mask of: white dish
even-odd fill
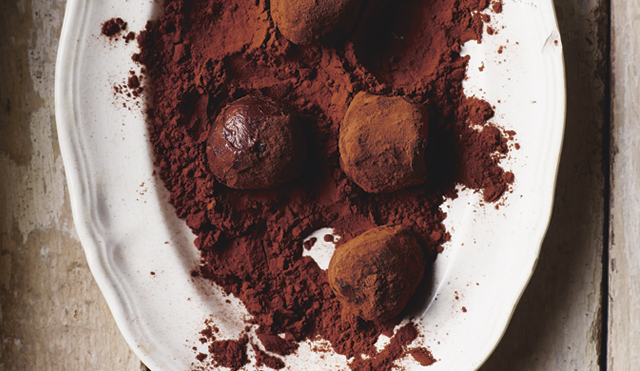
[[[123,83],[129,69],[139,70],[130,58],[137,48],[136,43],[112,42],[100,35],[100,24],[111,17],[124,17],[131,30],[139,31],[159,9],[155,1],[68,0],[56,69],[56,111],[59,139],[66,170],[74,219],[91,269],[127,342],[151,370],[187,370],[196,359],[192,347],[199,345],[197,333],[202,330],[204,320],[213,316],[224,336],[235,337],[244,326],[242,318],[248,316],[238,300],[223,297],[220,291],[189,275],[198,258],[190,231],[167,202],[167,192],[153,174],[152,157],[142,110],[113,91],[113,85]],[[444,205],[448,215],[445,224],[454,237],[436,261],[434,276],[435,292],[418,323],[422,336],[413,345],[426,345],[438,360],[429,370],[476,370],[495,348],[532,273],[550,217],[564,126],[565,92],[562,50],[552,0],[530,2],[505,0],[503,13],[491,17],[500,29],[498,34],[484,37],[482,44],[468,43],[462,50],[472,56],[465,88],[468,95],[480,96],[496,106],[497,116],[493,121],[507,130],[515,130],[520,149],[511,151],[503,167],[516,173],[516,182],[499,209],[483,204],[478,194],[463,190],[459,198]],[[345,368],[344,356],[312,353],[308,342],[294,355],[286,357],[288,369]],[[409,356],[397,362],[410,369],[422,369]],[[233,311],[223,303],[226,298],[234,301]],[[501,54],[496,51],[501,46],[507,46]]]

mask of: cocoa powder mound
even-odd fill
[[[330,342],[334,351],[349,357],[352,370],[391,370],[394,360],[406,355],[406,347],[418,335],[412,324],[405,325],[392,339],[389,348],[379,353],[374,345],[381,333],[391,337],[404,314],[386,322],[369,322],[343,314],[341,305],[330,289],[326,273],[310,257],[302,257],[303,238],[320,227],[334,227],[342,243],[373,227],[390,224],[406,226],[417,236],[430,263],[450,236],[442,223],[446,215],[439,207],[446,197],[456,197],[456,183],[483,193],[487,202],[499,199],[513,180],[513,174],[505,172],[498,164],[508,151],[506,136],[489,122],[495,112],[487,102],[464,96],[462,85],[469,57],[460,57],[460,45],[469,40],[481,41],[483,23],[489,16],[478,13],[491,6],[488,0],[415,1],[403,3],[369,1],[350,36],[341,44],[296,46],[280,35],[271,17],[268,3],[233,0],[167,0],[162,18],[150,22],[137,38],[141,51],[132,58],[145,66],[152,85],[152,105],[146,117],[158,172],[170,194],[169,201],[197,237],[195,243],[202,257],[198,273],[242,300],[266,350],[282,354],[294,351],[296,342],[318,336]],[[347,178],[339,166],[338,135],[341,121],[354,95],[361,91],[388,96],[404,96],[424,106],[431,118],[426,153],[427,182],[390,194],[368,194]],[[208,167],[206,152],[207,136],[216,116],[229,102],[255,92],[290,106],[302,125],[308,150],[305,168],[299,178],[272,190],[235,190],[218,183]],[[219,365],[242,366],[226,356],[232,353],[246,363],[247,340],[214,342],[209,350]],[[259,362],[279,368],[279,358],[258,352]],[[268,345],[279,334],[284,334],[284,343],[278,340]]]

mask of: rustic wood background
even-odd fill
[[[640,227],[638,223],[640,208],[640,98],[639,73],[635,63],[640,54],[640,0],[555,0],[566,59],[568,106],[565,140],[560,167],[553,216],[536,271],[498,348],[481,370],[637,370],[640,365],[640,287]],[[57,140],[53,93],[55,60],[65,5],[65,0],[0,0],[0,371],[27,370],[111,370],[137,371],[144,368],[123,340],[90,273],[72,222],[63,165]]]

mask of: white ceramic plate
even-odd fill
[[[205,319],[213,317],[226,337],[237,337],[247,315],[241,304],[232,298],[234,305],[224,305],[225,296],[207,283],[191,279],[190,272],[198,260],[191,233],[167,203],[167,192],[153,174],[152,155],[141,108],[113,92],[113,84],[122,84],[130,68],[139,71],[129,57],[136,51],[136,43],[111,42],[99,34],[101,22],[118,15],[128,21],[130,30],[139,31],[159,10],[156,1],[68,0],[56,69],[56,110],[59,139],[66,170],[74,218],[91,269],[127,342],[151,370],[187,370],[195,361],[193,349]],[[562,50],[552,0],[505,0],[503,13],[491,17],[498,34],[484,37],[483,44],[468,43],[462,51],[471,55],[466,92],[484,98],[497,107],[494,122],[506,129],[515,130],[521,149],[512,151],[503,166],[516,174],[516,183],[498,210],[492,205],[483,205],[478,194],[462,190],[461,197],[442,206],[449,212],[446,224],[453,237],[435,263],[434,288],[428,306],[418,321],[422,336],[413,345],[426,345],[438,360],[429,370],[474,370],[480,366],[496,346],[533,271],[550,216],[564,125],[565,92]],[[296,355],[287,356],[288,370],[345,369],[344,356],[312,353],[307,341]],[[397,362],[412,370],[422,369],[410,356]]]

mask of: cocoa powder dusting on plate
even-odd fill
[[[451,0],[416,2],[368,2],[345,39],[331,39],[302,46],[292,44],[277,31],[266,3],[234,0],[167,0],[162,18],[150,22],[137,38],[141,51],[132,58],[146,67],[153,103],[147,114],[147,124],[159,174],[170,193],[169,201],[197,237],[194,243],[202,256],[198,274],[240,299],[252,317],[249,322],[257,327],[258,345],[244,333],[236,340],[216,340],[213,331],[203,330],[201,342],[208,344],[209,356],[195,355],[194,370],[208,363],[237,369],[248,363],[247,351],[251,345],[258,363],[274,369],[286,366],[283,356],[296,351],[298,341],[319,337],[330,342],[334,351],[347,357],[352,370],[390,370],[396,360],[410,354],[424,366],[436,361],[425,348],[407,349],[419,333],[410,321],[393,334],[394,329],[404,318],[405,312],[386,322],[370,322],[343,314],[342,307],[329,286],[326,273],[311,258],[302,256],[303,239],[316,229],[329,226],[341,237],[337,247],[368,229],[389,224],[406,226],[419,238],[429,265],[451,236],[442,223],[447,215],[439,208],[445,198],[456,198],[456,184],[481,192],[486,202],[499,200],[515,179],[498,165],[508,152],[508,136],[489,122],[495,112],[487,101],[464,95],[462,86],[469,58],[460,56],[460,46],[470,40],[482,41],[483,24],[491,18],[480,13],[492,5],[486,0]],[[249,94],[259,94],[287,106],[297,117],[303,129],[308,153],[302,175],[290,182],[271,190],[236,190],[218,183],[209,168],[206,152],[208,134],[216,117],[227,104]],[[423,106],[429,116],[429,132],[426,149],[426,182],[392,193],[367,194],[347,177],[340,167],[338,145],[340,124],[352,99],[360,91],[386,96],[403,96]],[[390,343],[379,353],[375,345],[381,333],[391,337]],[[132,76],[128,83],[134,89],[140,89],[140,81]]]

